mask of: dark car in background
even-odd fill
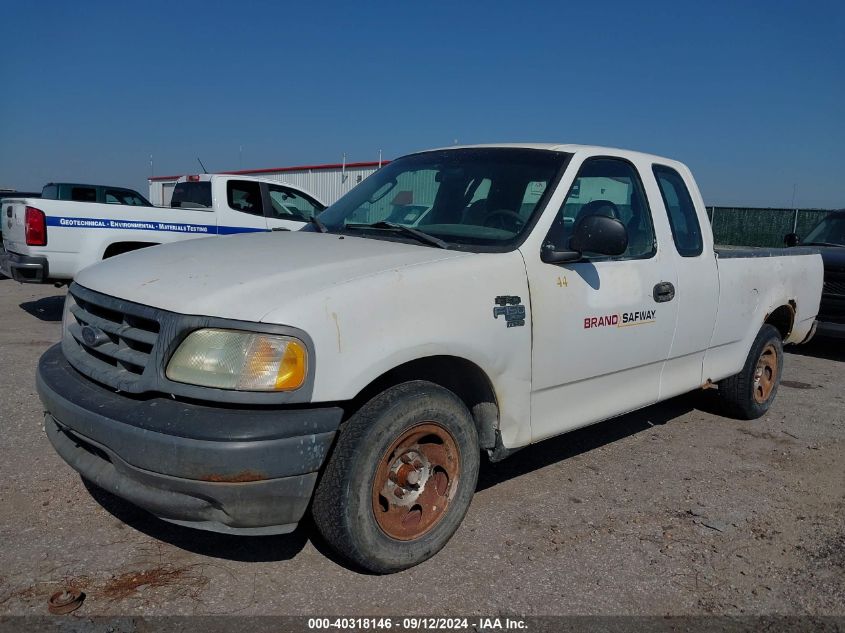
[[[2,189],[0,192],[0,202],[2,202],[2,199],[8,198],[27,197],[33,197],[37,198],[41,197],[41,192],[26,192],[11,190]]]
[[[845,209],[832,212],[820,221],[808,234],[804,239],[799,241],[798,236],[793,233],[786,236],[785,242],[789,246],[810,246],[818,248],[822,256],[824,264],[824,282],[820,307],[817,319],[817,335],[845,338]]]
[[[131,189],[113,186],[70,183],[49,183],[43,187],[40,197],[55,200],[67,200],[79,202],[91,202],[111,204],[119,204],[135,206],[153,206],[146,198],[136,191]]]

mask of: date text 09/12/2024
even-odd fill
[[[527,630],[527,624],[525,620],[519,618],[483,617],[470,618],[462,617],[407,617],[399,618],[385,617],[352,617],[348,618],[309,618],[307,624],[309,630],[379,630],[416,631],[420,630],[485,631],[512,630]]]

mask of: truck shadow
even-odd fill
[[[118,520],[152,538],[166,542],[186,551],[213,558],[244,562],[275,562],[292,559],[301,551],[308,539],[309,527],[301,525],[292,533],[273,536],[255,536],[247,537],[223,534],[179,526],[161,520],[88,481],[83,478],[83,484],[96,502]]]
[[[371,574],[341,558],[323,541],[308,512],[294,532],[287,535],[246,537],[215,533],[179,526],[165,522],[83,479],[84,485],[96,502],[118,520],[152,538],[163,541],[187,551],[212,558],[244,562],[277,562],[294,558],[309,541],[319,553],[338,565],[366,575]],[[483,459],[477,489],[481,491],[513,478],[527,474],[551,464],[562,461],[668,422],[693,410],[718,413],[718,404],[713,393],[701,392],[678,397],[650,407],[535,444],[519,451],[505,461],[492,464]]]
[[[65,294],[61,294],[21,303],[19,307],[31,315],[43,321],[58,322],[62,320],[63,309],[65,298]]]
[[[784,348],[785,353],[818,358],[840,362],[845,361],[845,340],[840,339],[816,336],[809,343],[802,345],[790,345]]]
[[[718,398],[714,392],[703,391],[686,394],[631,413],[545,440],[520,450],[503,461],[495,463],[483,460],[480,470],[477,491],[481,491],[516,477],[524,475],[549,465],[560,462],[666,423],[694,410],[720,415]]]

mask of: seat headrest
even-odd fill
[[[601,200],[594,200],[582,206],[575,218],[576,223],[584,218],[596,215],[604,216],[615,219],[620,219],[619,209],[612,201],[600,199]]]

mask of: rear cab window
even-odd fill
[[[96,202],[96,189],[88,187],[71,187],[71,200],[79,202]]]
[[[211,181],[188,181],[177,183],[174,188],[170,206],[173,208],[178,208],[212,210],[212,202]]]
[[[700,255],[703,251],[703,240],[697,213],[686,185],[681,175],[673,169],[667,166],[655,164],[653,169],[667,213],[676,250],[683,257],[694,257]]]

